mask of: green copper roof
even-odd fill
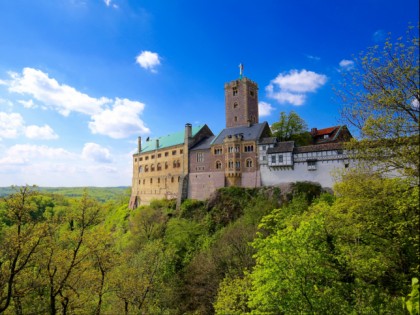
[[[184,130],[156,138],[151,138],[147,141],[142,141],[142,146],[141,153],[143,153],[156,150],[156,140],[159,140],[159,145],[158,149],[162,149],[173,146],[179,145],[184,143],[185,128]],[[194,137],[204,126],[205,125],[200,125],[198,126],[193,126],[192,129],[192,137]]]

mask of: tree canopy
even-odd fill
[[[409,27],[406,35],[393,41],[390,36],[383,45],[373,46],[355,58],[355,69],[343,72],[343,79],[337,93],[343,103],[342,116],[347,123],[358,130],[360,138],[352,142],[351,147],[357,154],[358,160],[365,160],[386,172],[396,170],[405,175],[419,177],[419,107],[420,99],[419,76],[419,48],[418,27]]]
[[[273,135],[281,141],[295,141],[297,145],[303,145],[311,143],[311,137],[308,131],[308,127],[305,121],[296,113],[296,112],[292,111],[288,114],[284,112],[280,112],[280,117],[278,122],[273,123],[271,127]]]

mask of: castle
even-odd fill
[[[318,182],[325,187],[330,187],[334,184],[331,173],[334,169],[347,168],[350,162],[342,144],[352,137],[346,126],[337,126],[318,130],[314,128],[310,131],[314,144],[305,146],[296,146],[293,141],[281,142],[271,135],[271,131],[267,122],[259,123],[258,102],[258,85],[241,74],[240,78],[225,84],[225,106],[226,128],[215,136],[207,125],[197,126],[186,124],[183,131],[144,141],[139,136],[137,152],[133,156],[132,193],[129,206],[132,210],[142,204],[147,204],[154,199],[177,199],[179,203],[186,198],[204,200],[219,188],[232,186],[249,187],[271,186],[286,182],[307,181]]]

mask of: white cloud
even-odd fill
[[[266,116],[270,116],[272,112],[275,108],[271,106],[271,104],[262,101],[258,103],[259,109],[259,116],[262,117]]]
[[[118,5],[115,4],[111,1],[113,0],[104,0],[104,2],[107,7],[111,7],[111,6],[116,9],[118,8]]]
[[[274,79],[270,83],[266,88],[267,96],[276,100],[280,103],[289,103],[297,106],[301,105],[305,102],[307,93],[314,92],[326,83],[327,79],[327,76],[303,69],[299,71],[294,69],[286,73],[281,73]]]
[[[24,106],[24,108],[36,108],[36,106],[33,101],[32,99],[28,100],[19,100],[18,102]]]
[[[19,136],[19,135],[22,131],[24,127],[24,121],[22,116],[18,113],[11,113],[9,114],[4,112],[0,112],[0,140],[3,138],[15,138]]]
[[[339,64],[340,68],[344,70],[350,70],[354,68],[354,61],[350,60],[348,60],[344,59],[339,62]]]
[[[161,64],[160,63],[160,58],[158,54],[153,52],[147,51],[142,51],[136,58],[136,63],[138,63],[141,67],[154,73],[156,73],[157,72],[156,67]]]
[[[78,112],[89,115],[92,115],[101,111],[102,106],[110,102],[108,98],[103,97],[98,99],[89,96],[76,90],[72,87],[67,85],[58,83],[55,79],[51,78],[45,73],[40,70],[29,68],[24,68],[22,74],[14,73],[10,73],[11,79],[8,83],[9,91],[21,94],[28,94],[48,107],[56,110],[64,116],[68,116],[72,112]]]
[[[117,98],[112,108],[113,109],[107,109],[98,114],[92,116],[92,120],[89,124],[89,127],[94,134],[100,134],[108,136],[115,139],[120,139],[136,134],[148,134],[150,131],[138,117],[142,112],[144,108],[145,104],[135,101],[131,101],[127,99],[121,99]]]
[[[45,146],[41,146],[26,144],[20,144],[6,148],[0,145],[0,172],[1,184],[5,186],[12,185],[16,185],[35,184],[41,186],[113,186],[130,185],[132,173],[132,154],[128,153],[120,154],[112,158],[107,149],[95,144],[86,144],[81,153],[76,153],[70,152],[62,148],[56,148]],[[97,163],[102,160],[108,159],[111,163]]]
[[[111,160],[111,155],[108,149],[101,146],[95,143],[86,143],[82,151],[82,157],[88,160],[101,163],[109,163],[113,160]]]
[[[30,139],[38,139],[47,140],[58,139],[58,136],[54,131],[49,125],[39,126],[34,125],[30,125],[25,128],[25,136]]]
[[[419,103],[420,104],[418,99],[414,98],[411,103],[411,105],[413,109],[417,109],[418,111],[419,107]]]
[[[105,97],[95,98],[80,92],[70,86],[59,83],[42,71],[30,68],[24,68],[22,74],[10,73],[11,80],[7,82],[9,91],[32,96],[36,100],[40,102],[39,107],[43,109],[53,109],[66,116],[73,112],[77,112],[91,116],[91,121],[88,126],[93,133],[98,134],[106,135],[113,138],[120,139],[135,134],[146,134],[150,132],[139,116],[142,112],[145,106],[143,103],[126,99],[121,99],[117,98],[113,100]],[[36,108],[32,99],[28,101],[19,101],[25,108]],[[44,125],[44,135],[48,133]],[[50,138],[54,134],[50,132]]]

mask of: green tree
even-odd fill
[[[33,187],[25,186],[18,188],[17,192],[4,199],[1,213],[0,214],[0,313],[4,312],[10,305],[13,298],[20,297],[26,294],[31,288],[20,276],[24,273],[26,268],[32,267],[35,256],[40,247],[42,241],[46,235],[46,229],[45,224],[34,219],[37,208],[34,201],[37,195]]]
[[[419,76],[419,42],[418,33],[414,27],[410,27],[405,37],[401,37],[394,41],[390,38],[382,45],[372,47],[355,59],[355,66],[353,70],[343,72],[343,79],[337,93],[343,105],[342,114],[343,120],[360,132],[360,139],[352,141],[349,148],[354,150],[358,159],[367,161],[383,171],[389,171],[396,170],[405,175],[419,177],[419,107],[420,99]]]
[[[292,111],[288,114],[281,112],[280,114],[280,118],[278,122],[273,123],[271,127],[273,135],[281,141],[295,141],[297,145],[305,145],[310,144],[312,140],[310,135],[308,131],[308,127],[305,121],[296,113],[296,112]]]

